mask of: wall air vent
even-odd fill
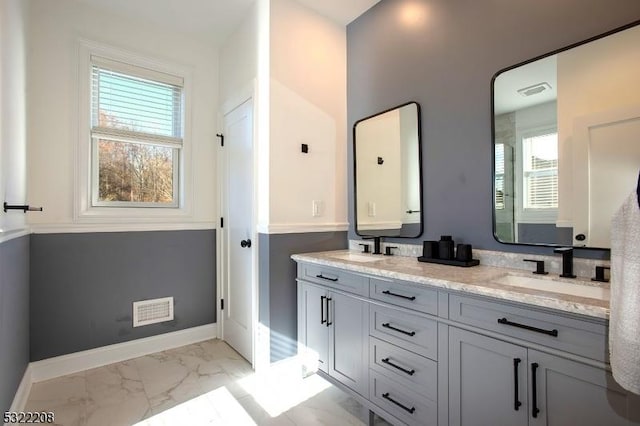
[[[168,297],[166,298],[155,299],[133,302],[133,327],[142,326],[162,322],[174,320],[174,302],[173,297]]]
[[[522,97],[527,97],[538,94],[551,89],[550,84],[546,82],[542,82],[523,88],[516,90]]]

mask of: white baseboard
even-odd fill
[[[11,412],[20,412],[24,411],[31,390],[32,380],[32,367],[30,363],[25,370],[23,377],[21,381],[14,397],[13,401],[9,410]]]
[[[47,359],[30,363],[28,370],[30,377],[30,384],[118,362],[174,348],[199,342],[218,337],[218,328],[217,323],[201,326],[116,344]]]

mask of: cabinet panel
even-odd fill
[[[437,291],[391,280],[387,280],[375,278],[370,278],[370,297],[374,299],[426,313],[434,315],[438,315],[438,295]]]
[[[591,426],[617,426],[635,424],[640,424],[640,398],[624,391],[613,379],[610,373],[605,370],[533,350],[529,350],[529,380],[531,390],[534,379],[531,367],[533,363],[537,364],[535,375],[536,389],[536,407],[540,410],[534,418],[530,413],[530,425],[535,426],[541,425],[556,426],[570,425]],[[530,408],[534,408],[532,401],[534,394],[530,393]]]
[[[367,361],[368,355],[367,332],[369,304],[352,297],[340,294],[329,292],[329,309],[328,318],[330,323],[329,332],[329,352],[330,356],[329,367],[329,374],[348,387],[363,395],[367,395],[368,382],[367,378],[368,368]]]
[[[329,328],[327,327],[326,312],[326,299],[328,291],[326,289],[306,283],[304,283],[298,286],[298,350],[305,368],[309,372],[317,370],[328,372],[328,361],[327,356],[329,348]]]
[[[506,426],[527,425],[527,349],[522,347],[470,332],[450,327],[449,332],[449,425]],[[521,404],[516,408],[516,400]],[[516,365],[513,360],[520,360]],[[516,372],[518,379],[516,388]]]
[[[413,392],[394,381],[373,371],[372,370],[370,381],[370,400],[409,425],[422,426],[437,426],[437,403],[431,400]]]
[[[393,309],[377,306],[371,306],[370,333],[371,335],[399,346],[426,357],[437,360],[437,322],[420,316],[409,314]]]
[[[332,288],[365,296],[368,295],[368,288],[369,278],[358,274],[347,271],[321,265],[302,263],[298,265],[298,277],[310,282],[317,283]]]
[[[604,362],[608,354],[606,347],[606,327],[604,323],[592,322],[543,312],[503,303],[496,302],[456,295],[450,295],[450,319],[528,341],[537,343]],[[551,335],[555,329],[556,335]],[[497,320],[503,321],[508,323],[501,323]]]

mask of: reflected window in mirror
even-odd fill
[[[358,235],[409,238],[415,238],[422,234],[423,227],[421,177],[421,152],[420,107],[416,102],[411,102],[357,121],[354,126],[354,170],[355,230]]]
[[[605,34],[500,71],[494,77],[492,82],[494,173],[494,234],[497,240],[504,243],[551,245],[568,245],[591,248],[610,248],[610,217],[635,187],[640,166],[640,83],[640,25],[639,21]]]

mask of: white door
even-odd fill
[[[610,247],[610,224],[613,214],[636,188],[640,166],[640,106],[635,106],[596,113],[576,120],[574,132],[574,244],[585,244],[592,247]],[[584,234],[586,239],[581,242],[575,239],[576,234]]]
[[[222,311],[222,338],[245,358],[253,364],[253,331],[254,293],[253,289],[254,271],[253,253],[255,248],[253,229],[253,133],[252,101],[248,100],[224,116],[224,146],[222,150],[224,160],[223,220],[224,218],[222,248],[223,269],[222,278],[223,282],[222,297],[224,301],[224,307]]]

